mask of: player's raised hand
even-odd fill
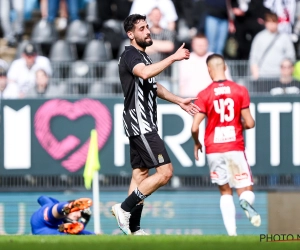
[[[185,44],[184,42],[179,49],[173,54],[175,60],[178,61],[185,59],[189,59],[190,55],[190,53],[188,49],[184,48]]]
[[[194,115],[200,111],[200,108],[192,102],[198,98],[183,98],[181,102],[179,103],[180,107],[184,110],[189,114],[193,116]]]

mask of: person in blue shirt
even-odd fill
[[[84,229],[90,218],[91,214],[90,207],[92,204],[92,200],[88,198],[82,198],[74,200],[67,202],[61,202],[51,197],[44,196],[40,196],[37,200],[41,207],[31,216],[31,227],[33,235],[62,235],[71,234],[82,235],[86,235],[95,234],[92,232],[90,232]]]

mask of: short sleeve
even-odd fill
[[[243,97],[242,101],[243,99],[242,104],[242,109],[248,108],[250,105],[250,98],[248,90],[244,87],[243,88],[243,92],[242,99]]]
[[[129,71],[132,72],[134,67],[138,64],[142,63],[144,64],[142,56],[137,50],[131,50],[124,54],[124,61],[127,66]]]
[[[207,110],[206,109],[205,100],[205,96],[204,91],[201,91],[197,96],[198,99],[193,103],[198,106],[200,108],[200,112],[206,114]]]

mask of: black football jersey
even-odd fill
[[[144,80],[133,74],[133,68],[138,64],[142,63],[146,65],[152,64],[152,61],[146,53],[137,49],[133,46],[125,46],[125,51],[121,55],[119,59],[119,74],[124,96],[124,100],[123,123],[126,135],[129,136],[134,136],[151,132],[157,131],[157,105],[156,101],[157,93],[157,86],[155,77]]]

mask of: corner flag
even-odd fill
[[[97,132],[94,128],[91,132],[90,142],[88,152],[87,158],[83,175],[86,189],[91,189],[94,173],[95,171],[99,171],[101,167],[100,165],[98,153],[98,147]]]

